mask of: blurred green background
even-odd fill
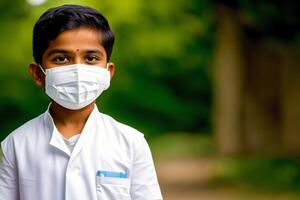
[[[31,46],[33,25],[41,14],[48,8],[64,4],[81,4],[96,8],[107,18],[116,36],[115,44],[111,60],[116,66],[116,72],[110,88],[97,101],[100,111],[108,114],[120,121],[136,128],[145,134],[152,148],[163,193],[166,199],[178,200],[209,199],[300,199],[300,165],[299,161],[300,149],[300,95],[299,91],[300,81],[300,53],[300,5],[298,1],[267,1],[235,0],[228,1],[190,0],[129,0],[125,1],[109,0],[17,0],[13,1],[1,0],[0,5],[0,90],[0,111],[1,115],[0,140],[4,139],[10,132],[28,120],[40,114],[46,110],[49,100],[42,90],[35,85],[27,73],[28,65],[33,62]]]

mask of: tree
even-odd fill
[[[292,1],[287,4],[280,1],[274,2],[220,1],[221,9],[217,9],[219,16],[218,31],[215,68],[215,124],[216,136],[220,151],[224,153],[235,154],[245,152],[285,152],[291,150],[298,152],[297,147],[300,143],[299,130],[299,118],[300,112],[298,103],[300,98],[296,91],[300,84],[299,76],[294,75],[300,73],[297,66],[299,62],[299,55],[295,42],[300,35],[298,10],[299,5],[296,1]]]

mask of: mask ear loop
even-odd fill
[[[46,75],[46,72],[45,71],[39,63],[38,65],[42,72]]]
[[[109,68],[109,63],[110,65],[109,61],[106,66],[106,70],[110,69]]]

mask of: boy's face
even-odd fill
[[[78,29],[70,30],[60,33],[57,38],[50,42],[49,46],[43,54],[41,66],[46,69],[67,65],[78,64],[82,64],[91,65],[91,67],[107,67],[107,56],[104,48],[101,43],[101,33],[97,30],[86,28],[80,28]],[[44,80],[41,79],[40,75],[40,71],[36,64],[31,64],[29,71],[35,81],[37,85],[44,85]],[[114,73],[114,67],[113,63],[108,63],[108,68],[112,77]]]

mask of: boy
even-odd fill
[[[157,200],[162,198],[149,148],[142,134],[134,129],[120,123],[110,117],[99,112],[95,104],[96,98],[109,87],[110,81],[114,74],[114,64],[109,62],[114,42],[114,36],[106,19],[94,9],[77,5],[66,5],[50,9],[43,14],[35,24],[33,32],[33,55],[36,62],[29,65],[29,72],[36,84],[42,87],[51,99],[51,103],[45,113],[26,123],[9,135],[1,144],[3,155],[0,167],[0,200],[123,200]]]

